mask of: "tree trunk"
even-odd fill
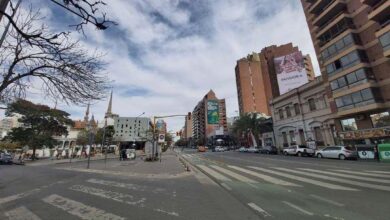
[[[33,146],[33,152],[32,157],[32,161],[36,160],[35,159],[36,146]]]

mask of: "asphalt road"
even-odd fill
[[[183,157],[216,182],[241,203],[249,207],[265,219],[351,219],[355,220],[380,219],[386,220],[390,219],[390,164],[364,161],[347,161],[276,155],[266,155],[250,153],[230,152],[213,152],[199,153],[188,150],[181,153]]]
[[[85,169],[86,163],[82,162],[70,164],[56,164],[32,166],[0,166],[0,219],[24,220],[83,219],[109,219],[113,220],[132,219],[229,219],[259,219],[259,216],[248,207],[240,202],[199,171],[185,172],[183,167],[176,155],[164,156],[162,162],[144,162],[140,160],[132,161],[124,161],[111,160],[105,165],[103,161],[95,161],[91,163],[91,169]],[[237,209],[232,213],[232,208]]]

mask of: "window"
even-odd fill
[[[285,144],[283,145],[288,144],[287,136],[286,132],[282,132],[283,140],[283,144]]]
[[[296,141],[294,131],[289,131],[290,141],[291,143]]]
[[[353,103],[358,103],[363,101],[361,94],[362,93],[353,93],[352,96]]]
[[[384,51],[390,49],[390,32],[388,32],[383,35],[379,37],[379,40],[382,46]]]
[[[309,106],[310,111],[315,111],[316,109],[315,100],[312,98],[308,100]]]
[[[288,105],[286,108],[286,113],[287,117],[291,117],[291,113],[290,108]]]
[[[377,128],[382,127],[390,126],[390,116],[389,112],[381,112],[383,113],[374,114],[370,115],[371,120],[373,124],[373,127]]]
[[[357,127],[356,122],[354,118],[351,118],[347,119],[341,120],[341,125],[343,129],[343,131],[352,131],[357,130]]]
[[[374,97],[374,94],[372,90],[368,88],[357,92],[340,97],[335,99],[336,105],[339,108],[347,106],[358,106],[358,104],[363,103],[364,105],[364,102],[372,100],[373,101],[380,100],[380,98],[378,97]]]
[[[354,84],[359,82],[363,82],[367,80],[368,78],[367,70],[362,68],[355,71],[346,75],[346,76],[341,77],[330,82],[331,89],[334,90],[342,88],[345,86],[350,86]]]
[[[365,89],[360,91],[363,99],[364,101],[373,99],[374,97],[372,91],[369,89]]]
[[[333,55],[337,54],[348,47],[350,45],[355,42],[352,34],[350,34],[346,36],[338,41],[334,44],[325,49],[324,50],[321,55],[324,60],[326,60],[333,56]]]
[[[323,138],[322,133],[320,127],[314,127],[314,132],[316,141],[323,141]]]
[[[281,109],[279,109],[279,117],[280,119],[284,119],[283,110]]]
[[[328,75],[331,75],[335,73],[351,66],[357,63],[358,61],[362,60],[364,60],[360,58],[365,56],[361,53],[363,52],[354,51],[344,56],[330,64],[326,67]]]
[[[295,103],[294,105],[295,115],[296,115],[300,114],[300,108],[298,103]]]

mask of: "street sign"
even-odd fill
[[[159,134],[158,137],[158,143],[164,143],[165,141],[165,134]]]
[[[379,144],[378,147],[380,161],[383,161],[390,162],[390,144]]]

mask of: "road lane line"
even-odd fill
[[[220,184],[225,188],[230,191],[233,189],[227,185],[228,184],[222,183]]]
[[[248,207],[249,206],[253,209],[258,212],[264,217],[271,217],[271,215],[263,209],[255,204],[256,203],[248,203]]]
[[[215,178],[221,181],[232,181],[231,179],[219,173],[204,165],[197,165],[198,167],[206,172]]]
[[[279,185],[288,186],[301,186],[296,184],[282,180],[269,176],[265,175],[255,172],[245,169],[235,166],[229,166],[230,168],[246,173],[264,180],[265,181],[275,184]]]
[[[390,182],[390,180],[380,179],[372,178],[368,177],[364,177],[352,175],[346,174],[343,173],[343,174],[332,172],[316,170],[312,169],[304,168],[297,168],[300,170],[308,171],[312,172],[316,172],[318,173],[330,175],[342,177],[353,179],[368,181],[373,182],[389,184]]]
[[[390,174],[390,171],[365,171],[368,172],[373,173],[386,174]]]
[[[342,170],[335,170],[337,169],[333,170],[332,171],[344,173],[355,174],[363,176],[382,177],[380,178],[390,178],[390,175],[375,173],[366,173],[371,171],[368,171],[363,172],[358,171]]]
[[[291,203],[286,201],[282,201],[283,203],[303,213],[307,215],[313,216],[314,215],[313,213],[299,207]]]
[[[49,196],[44,198],[43,201],[49,204],[65,211],[73,215],[85,220],[93,220],[97,219],[102,220],[125,220],[125,218],[118,216],[114,214],[108,213],[103,210],[90,206],[84,204],[80,202],[76,201],[60,196],[56,194],[53,194]]]
[[[370,183],[365,183],[352,180],[343,179],[334,177],[326,176],[318,174],[309,173],[307,172],[299,171],[283,168],[274,168],[276,169],[283,170],[285,171],[294,173],[304,175],[321,179],[343,183],[350,184],[348,185],[353,185],[368,188],[382,190],[386,191],[390,191],[390,187],[387,186],[377,185]]]
[[[156,193],[166,192],[166,190],[162,188],[158,188],[154,187],[151,189],[147,188],[147,187],[135,184],[119,182],[111,181],[107,180],[95,179],[94,178],[86,180],[86,182],[96,184],[114,187],[122,188],[130,190],[139,191],[146,191]]]
[[[310,194],[310,196],[324,202],[340,207],[346,206],[344,204],[328,199],[324,198],[324,197],[312,194]]]
[[[255,184],[259,182],[256,181],[251,179],[236,173],[231,171],[215,165],[211,165],[211,167],[219,171],[220,172],[232,177],[236,179],[244,182],[249,183]]]
[[[80,185],[74,185],[69,188],[69,189],[80,192],[100,197],[107,199],[110,199],[118,202],[125,203],[131,205],[136,205],[143,206],[143,204],[146,200],[146,198],[142,198],[138,200],[134,200],[134,196],[127,194],[110,191],[97,188]]]
[[[251,166],[247,166],[250,168],[277,175],[282,176],[286,178],[292,179],[303,182],[331,189],[339,190],[358,191],[360,191],[354,188],[346,187],[338,185],[315,180],[297,176],[288,174],[286,173],[282,173],[277,171],[264,169],[262,168]],[[286,169],[286,171],[291,171],[288,169]],[[278,168],[273,168],[276,169]]]
[[[5,212],[5,215],[11,220],[41,220],[41,218],[40,218],[32,212],[25,207],[23,206],[16,208],[9,211]]]

